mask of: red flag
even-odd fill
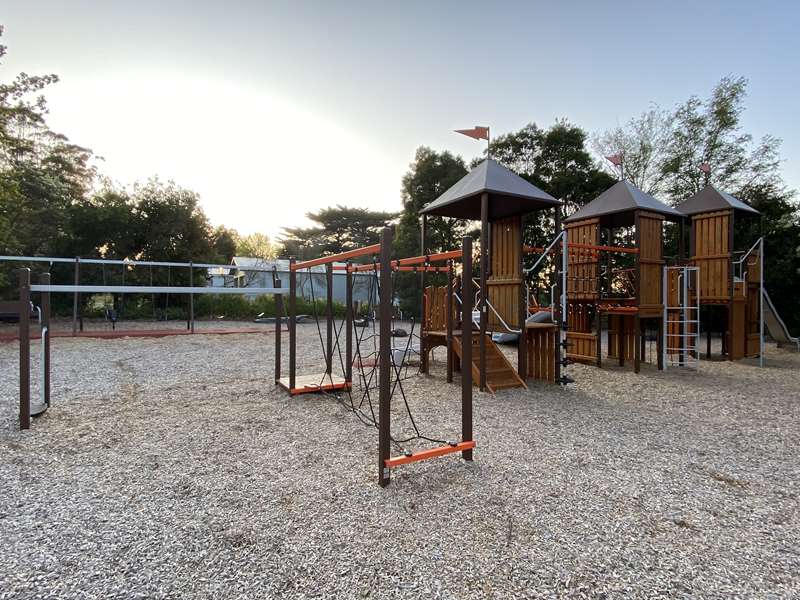
[[[613,165],[618,167],[622,164],[623,160],[623,157],[621,153],[617,153],[609,156],[604,157],[610,161]]]
[[[475,126],[474,128],[470,129],[453,130],[456,132],[467,136],[476,139],[482,139],[489,140],[489,127],[479,126]]]
[[[704,162],[700,164],[698,168],[704,173],[708,174],[709,173],[711,168],[709,163],[708,162]]]

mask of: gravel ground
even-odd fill
[[[397,468],[389,488],[376,486],[376,434],[328,396],[291,397],[273,385],[273,336],[259,334],[114,340],[58,339],[53,341],[53,407],[26,432],[17,432],[17,345],[0,344],[0,598],[265,598],[800,597],[798,482],[800,470],[800,356],[768,346],[768,368],[759,369],[754,361],[702,362],[698,373],[644,367],[641,375],[616,368],[569,367],[576,383],[565,390],[533,382],[529,390],[475,395],[476,459],[471,465],[454,456]],[[413,377],[404,383],[414,414],[425,434],[451,439],[460,431],[460,387],[444,383],[443,352],[438,351],[431,375]],[[300,372],[317,371],[321,356],[314,326],[300,326]],[[398,400],[392,430],[400,438],[410,427]]]

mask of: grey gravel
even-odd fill
[[[569,367],[576,383],[565,390],[533,382],[529,390],[475,395],[476,460],[471,465],[454,456],[398,468],[388,489],[376,486],[377,434],[327,396],[290,397],[272,384],[274,336],[254,334],[143,339],[56,339],[53,343],[53,407],[26,432],[17,432],[17,344],[0,344],[0,598],[621,598],[800,597],[800,516],[797,508],[800,467],[800,357],[768,345],[768,368],[759,369],[754,361],[700,363],[700,372],[658,371],[646,366],[640,376],[618,368]],[[438,350],[431,374],[404,382],[415,416],[426,434],[450,439],[459,435],[460,387],[444,383],[444,353]],[[318,371],[321,355],[314,325],[299,326],[301,372]],[[393,431],[399,437],[410,430],[402,406],[395,402]]]

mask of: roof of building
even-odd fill
[[[697,193],[684,201],[676,207],[678,211],[685,215],[690,215],[721,210],[728,210],[732,209],[754,214],[759,214],[761,213],[744,202],[729,194],[721,191],[709,184]]]
[[[481,197],[484,192],[489,194],[489,220],[495,220],[524,214],[561,205],[561,202],[492,159],[485,159],[435,200],[424,207],[419,213],[425,214],[475,220],[481,220]]]
[[[603,226],[620,227],[633,225],[634,211],[641,210],[662,214],[670,221],[679,221],[683,218],[683,214],[646,193],[627,181],[619,181],[563,221],[567,223],[593,218],[600,218]]]

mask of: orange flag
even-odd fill
[[[474,128],[470,129],[453,130],[456,132],[467,136],[476,139],[482,139],[489,140],[489,127],[475,126]]]

